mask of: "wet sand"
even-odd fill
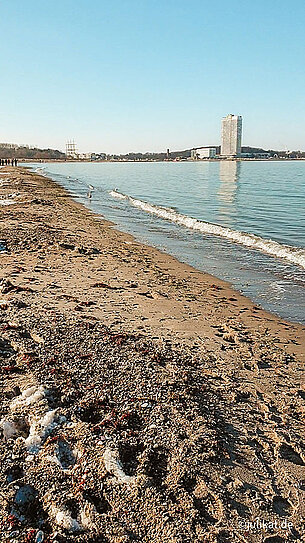
[[[0,168],[0,203],[1,224],[0,241],[1,315],[0,358],[3,387],[1,406],[1,495],[2,539],[35,541],[43,533],[44,541],[167,542],[303,541],[304,531],[305,451],[302,411],[305,397],[304,368],[304,326],[288,323],[265,311],[221,281],[196,270],[155,249],[142,245],[70,198],[67,192],[50,180],[20,168]],[[290,536],[285,527],[251,529],[246,523],[256,520],[293,524]]]

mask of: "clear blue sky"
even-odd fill
[[[168,147],[174,150],[220,143],[220,118],[229,113],[242,114],[244,121],[243,144],[273,148],[305,149],[305,1],[296,0],[291,4],[285,0],[228,1],[144,0],[1,0],[0,5],[1,82],[0,97],[0,141],[35,144],[63,149],[68,138],[75,138],[80,151],[126,152],[131,151],[162,151]]]

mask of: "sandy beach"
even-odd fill
[[[0,168],[0,303],[1,439],[0,541],[24,542],[180,543],[207,542],[224,543],[247,542],[277,543],[305,541],[305,519],[304,364],[305,328],[268,313],[218,279],[198,271],[153,248],[141,244],[71,198],[67,192],[52,181],[23,168]]]

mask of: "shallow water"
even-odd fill
[[[151,163],[59,163],[31,164],[32,168],[54,179],[80,199],[87,207],[113,221],[121,230],[131,233],[138,239],[155,246],[200,269],[228,281],[236,288],[267,309],[287,319],[305,323],[305,216],[304,212],[305,194],[305,161],[214,162]]]

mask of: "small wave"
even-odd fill
[[[46,171],[46,167],[37,167],[32,170],[34,171],[32,172],[37,173],[42,176],[46,176],[47,175]]]
[[[144,211],[177,224],[202,233],[207,234],[215,235],[229,240],[252,249],[260,251],[275,257],[284,259],[289,262],[305,269],[305,250],[301,248],[282,244],[270,239],[265,239],[255,235],[238,231],[215,224],[196,219],[179,213],[169,208],[162,207],[152,204],[143,201],[124,194],[116,190],[112,190],[108,192],[112,197],[123,200],[127,200],[131,205]]]

